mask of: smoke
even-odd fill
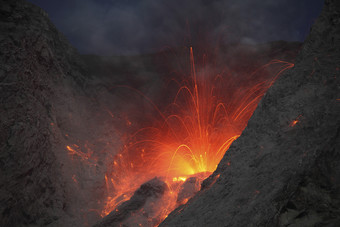
[[[194,1],[184,0],[174,0],[170,1],[162,0],[127,1],[117,0],[106,1],[88,0],[58,1],[58,4],[40,0],[30,0],[46,10],[55,24],[81,53],[93,53],[103,55],[133,54],[157,51],[168,46],[194,45],[200,42],[232,42],[239,41],[249,43],[259,43],[276,40],[297,41],[303,41],[311,25],[321,10],[323,0],[308,1],[280,0],[275,1],[265,0],[246,0],[242,1],[232,0],[198,0]]]

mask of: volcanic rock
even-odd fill
[[[164,193],[168,190],[167,184],[158,178],[155,178],[141,185],[139,189],[135,191],[132,197],[127,201],[123,203],[114,210],[101,221],[93,227],[105,227],[122,225],[129,226],[124,222],[135,212],[142,209],[148,200],[153,200],[153,202],[161,198]],[[145,219],[149,215],[146,213],[151,211],[146,208],[143,214]],[[134,220],[136,225],[143,220]],[[149,221],[151,226],[152,226],[151,221]]]
[[[181,186],[181,188],[178,194],[177,202],[179,203],[183,203],[185,201],[190,198],[199,191],[201,187],[199,179],[196,177],[189,177]]]
[[[73,81],[81,82],[83,78],[77,69],[80,64],[74,50],[57,31],[47,18],[47,14],[39,8],[23,1],[0,1],[0,48],[1,52],[0,57],[0,150],[0,226],[45,226],[54,222],[64,215],[67,208],[65,188],[65,182],[62,177],[60,164],[55,157],[51,122],[55,122],[53,111],[54,107],[51,98],[54,94],[53,84],[61,82],[66,75],[71,75]]]
[[[339,226],[340,220],[340,107],[340,3],[336,0],[326,0],[322,13],[313,26],[296,61],[295,67],[283,74],[268,91],[261,101],[242,134],[230,147],[215,171],[202,185],[202,190],[186,204],[173,211],[160,226],[298,226]]]
[[[76,144],[91,148],[92,144],[85,144],[86,140],[95,143],[98,139],[97,134],[103,134],[103,129],[108,117],[98,114],[99,105],[94,98],[85,92],[90,91],[88,83],[89,78],[85,72],[86,66],[82,62],[78,53],[48,19],[47,13],[32,4],[22,0],[10,1],[0,0],[0,138],[0,226],[74,226],[92,222],[87,220],[90,208],[98,208],[97,197],[103,198],[105,188],[103,174],[99,164],[92,162],[90,167],[79,160],[88,157],[90,153],[86,153],[82,158],[77,153],[71,155],[66,146]],[[101,217],[97,214],[93,214],[96,221]],[[102,124],[98,124],[98,119],[101,119]],[[107,141],[115,141],[107,137]],[[109,142],[101,140],[105,145]],[[82,209],[86,203],[86,209]]]

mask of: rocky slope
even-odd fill
[[[105,131],[104,125],[97,126],[98,117],[104,124],[108,117],[99,116],[96,110],[100,105],[85,93],[88,89],[86,73],[84,71],[85,66],[80,59],[77,52],[57,30],[49,20],[47,14],[39,8],[24,1],[0,1],[0,52],[0,150],[0,226],[72,226],[76,223],[85,223],[86,219],[80,217],[86,212],[80,210],[81,205],[91,207],[99,192],[94,192],[98,186],[103,187],[103,174],[99,172],[101,185],[96,183],[96,178],[90,177],[89,168],[78,161],[79,157],[72,158],[65,146],[72,144],[79,143],[89,140],[94,143],[98,142],[98,133]],[[91,170],[97,168],[93,166]]]
[[[1,110],[0,115],[1,123],[0,183],[1,192],[0,197],[0,211],[1,215],[0,226],[47,225],[58,219],[65,214],[66,202],[65,183],[61,176],[61,166],[56,159],[56,155],[52,152],[54,144],[51,140],[53,116],[53,107],[51,101],[53,90],[50,84],[61,83],[62,79],[74,69],[78,63],[74,61],[74,49],[67,44],[62,36],[58,35],[56,29],[45,19],[47,15],[40,9],[22,1],[1,1],[1,38],[0,43],[1,53],[0,90]],[[72,77],[80,82],[82,78],[76,70]]]
[[[296,61],[295,67],[283,74],[269,90],[260,103],[242,134],[231,146],[218,166],[217,170],[203,183],[201,191],[185,205],[172,212],[160,226],[338,226],[340,214],[340,100],[340,2],[335,0],[326,0],[323,10],[310,32]]]

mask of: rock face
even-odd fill
[[[123,203],[108,215],[99,223],[93,227],[106,227],[122,225],[124,226],[137,225],[138,223],[142,223],[145,218],[148,223],[148,215],[146,212],[153,210],[147,208],[146,203],[151,201],[152,204],[155,203],[157,204],[157,200],[161,199],[165,192],[169,190],[167,184],[158,178],[155,178],[141,185],[139,189],[135,191],[132,197],[127,201]],[[145,211],[141,217],[134,217],[132,222],[128,220],[132,215],[142,209]]]
[[[71,73],[74,79],[80,82],[83,78],[76,69],[78,64],[75,52],[47,19],[47,14],[40,9],[22,1],[0,1],[1,6],[0,47],[1,52],[0,59],[1,64],[0,71],[0,149],[0,226],[15,226],[34,225],[45,226],[55,221],[65,214],[66,207],[65,184],[62,178],[60,164],[56,160],[56,155],[52,152],[53,144],[51,136],[53,117],[53,106],[51,102],[51,97],[54,91],[50,84],[61,83],[63,77]]]
[[[101,144],[109,144],[114,134],[110,132],[111,128],[104,129],[108,124],[109,115],[100,111],[100,105],[94,96],[86,95],[86,91],[93,92],[88,83],[89,79],[84,72],[86,68],[77,52],[57,30],[49,20],[46,13],[39,8],[25,1],[0,1],[0,119],[0,226],[77,226],[92,222],[87,220],[88,210],[98,208],[97,199],[104,197],[104,168],[97,163],[84,164],[79,160],[87,157],[79,157],[80,152],[72,154],[66,149],[68,145],[78,144],[85,145],[89,148],[96,146],[105,149],[104,145],[99,145],[98,138],[105,131],[107,135],[106,140],[101,139]],[[97,214],[93,214],[95,221],[101,217]],[[91,140],[92,144],[84,143]],[[102,124],[97,124],[100,118]],[[93,153],[97,151],[92,149]]]
[[[160,226],[338,226],[340,219],[340,100],[340,2],[335,0],[326,0],[323,10],[312,29],[296,61],[295,67],[283,74],[269,90],[261,101],[259,105],[242,134],[231,146],[213,174],[202,184],[202,190],[185,205],[173,211]]]
[[[180,203],[185,203],[185,201],[189,199],[199,191],[201,186],[200,183],[199,179],[196,177],[190,177],[185,181],[181,187],[180,191],[179,191],[177,199],[177,203],[182,204]]]

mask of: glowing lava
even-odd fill
[[[170,189],[170,194],[163,199],[168,200],[165,206],[159,208],[162,212],[157,214],[161,222],[169,213],[179,205],[176,194],[183,183],[193,174],[202,173],[210,173],[214,171],[228,148],[241,134],[263,95],[281,73],[285,70],[294,67],[292,63],[275,60],[242,80],[248,81],[241,86],[240,82],[224,72],[217,74],[208,70],[204,70],[204,64],[197,72],[192,47],[190,53],[191,72],[189,78],[184,78],[180,83],[179,89],[172,102],[165,111],[160,111],[153,102],[152,106],[158,111],[160,118],[152,126],[140,129],[125,140],[125,145],[120,153],[116,155],[105,177],[107,190],[109,195],[102,216],[106,215],[132,196],[133,192],[143,183],[156,176],[164,177]],[[263,68],[275,64],[277,68],[276,74],[269,79],[261,80],[256,79]],[[185,204],[187,198],[180,202]],[[200,179],[200,183],[208,174]]]

